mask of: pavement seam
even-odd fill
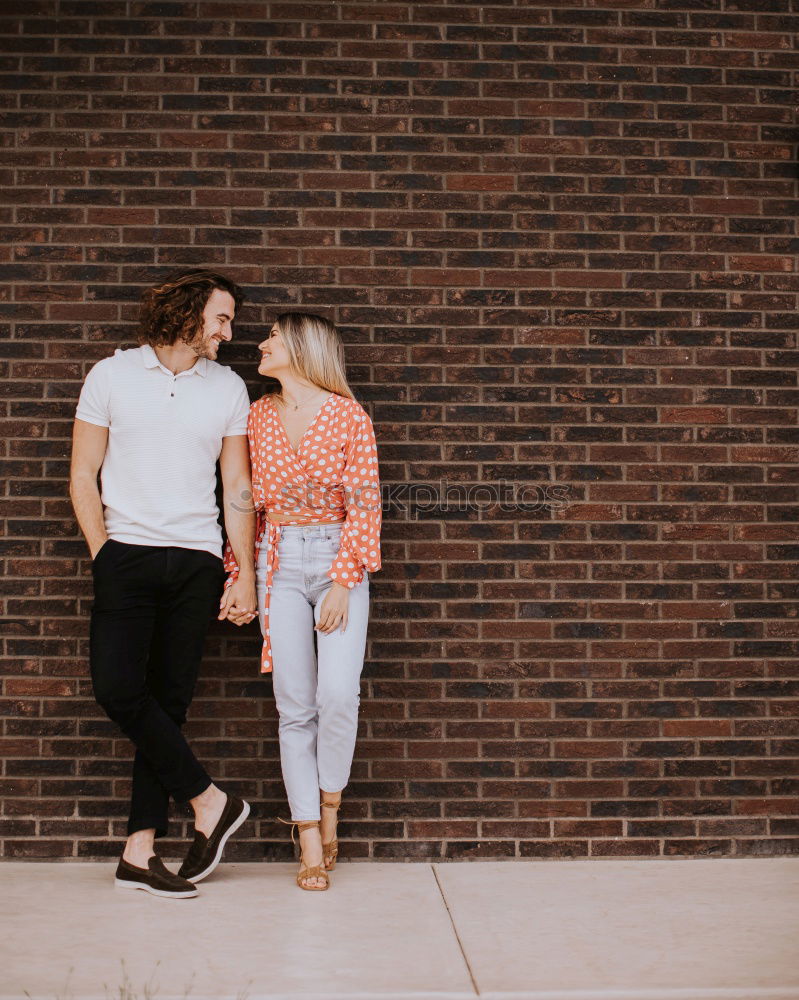
[[[431,867],[435,881],[440,893],[442,901],[448,914],[453,931],[469,975],[475,995],[480,996],[480,991],[464,947],[459,935],[455,922],[444,892],[435,864],[432,864]]]

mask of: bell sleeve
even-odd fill
[[[327,575],[331,579],[351,589],[362,581],[364,570],[375,572],[381,568],[380,535],[382,516],[377,449],[373,426],[370,417],[362,407],[357,407],[350,418],[345,453],[345,463],[342,478],[346,516],[341,533],[340,548]]]

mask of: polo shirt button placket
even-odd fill
[[[172,396],[170,397],[174,397],[175,393],[174,392],[175,385],[177,378],[177,376],[173,376],[173,384],[172,388],[173,390],[170,395]]]

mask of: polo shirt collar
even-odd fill
[[[161,364],[155,351],[150,344],[145,344],[141,347],[144,366],[149,369],[159,368],[171,375],[174,374]],[[199,357],[193,366],[181,375],[190,374],[195,374],[205,377],[207,373],[208,359]]]

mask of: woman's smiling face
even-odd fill
[[[274,323],[267,338],[258,345],[258,349],[261,353],[261,358],[258,369],[259,374],[274,376],[275,372],[287,369],[289,365],[288,355],[278,326]]]

